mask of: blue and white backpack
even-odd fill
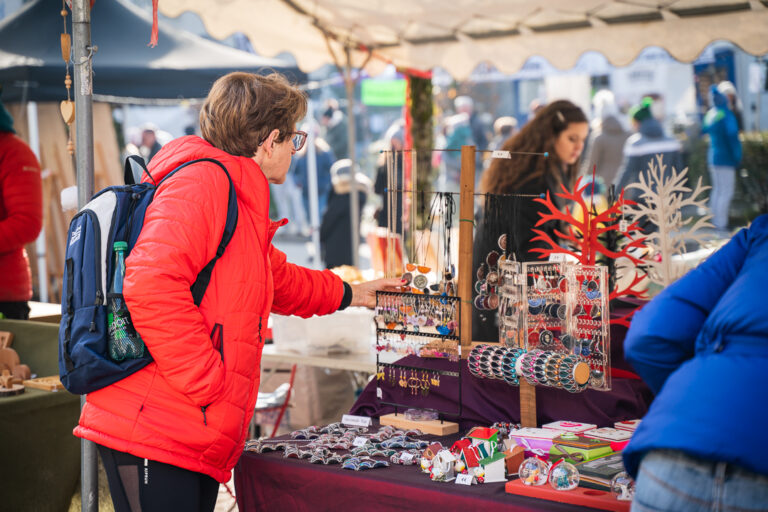
[[[203,158],[184,163],[169,173],[158,184],[151,176],[140,157],[132,156],[125,163],[125,185],[108,187],[97,193],[72,219],[68,231],[62,292],[62,313],[59,334],[59,371],[62,384],[72,393],[83,394],[97,390],[125,378],[148,364],[153,359],[146,349],[143,357],[115,362],[108,356],[107,293],[113,271],[113,245],[116,240],[128,242],[128,254],[132,250],[143,225],[145,212],[160,184],[187,166],[204,161],[215,163],[225,172],[230,184],[225,228],[215,256],[201,271],[191,289],[195,304],[199,306],[205,293],[216,261],[223,253],[235,230],[238,214],[235,190],[226,167],[215,159]],[[136,165],[151,178],[152,183],[135,183],[133,169]]]

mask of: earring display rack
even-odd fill
[[[589,387],[606,392],[611,389],[610,372],[610,341],[608,325],[607,280],[607,269],[603,266],[586,266],[560,262],[522,263],[524,283],[522,300],[526,354],[520,358],[521,374],[531,384],[561,388],[571,392],[580,392]]]
[[[394,414],[381,415],[380,424],[419,429],[426,433],[445,435],[458,432],[458,424],[443,420],[445,416],[460,417],[462,412],[460,363],[461,351],[458,320],[461,309],[461,303],[458,297],[442,295],[424,295],[408,293],[378,291],[376,295],[376,306],[374,320],[376,328],[377,372],[377,398],[381,403],[395,407]],[[407,418],[400,412],[406,409],[418,409],[434,411],[439,419],[414,421]],[[457,398],[439,400],[430,395],[441,387],[450,387],[457,388]],[[405,364],[398,362],[405,355],[424,357],[425,365]],[[442,404],[458,404],[457,408],[442,407]]]
[[[512,260],[507,260],[499,263],[500,275],[499,297],[500,297],[498,313],[499,317],[499,340],[501,344],[509,348],[523,348],[525,341],[523,324],[522,277],[522,268],[519,262]]]
[[[566,287],[565,263],[553,262],[547,262],[537,263],[526,262],[521,265],[524,278],[523,297],[525,344],[525,349],[529,352],[533,350],[563,350],[562,342],[568,335],[568,309],[566,298]]]
[[[568,331],[571,337],[570,342],[565,344],[564,349],[570,349],[571,354],[577,355],[590,366],[589,388],[605,391],[611,390],[610,359],[610,342],[608,290],[609,277],[607,266],[597,266],[575,265],[571,264],[566,266],[570,310]]]

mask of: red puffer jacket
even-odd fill
[[[31,277],[29,265],[24,248],[25,244],[33,242],[41,231],[42,225],[42,191],[40,167],[34,154],[20,138],[9,132],[0,132],[0,302],[26,301],[32,297]]]
[[[213,258],[225,224],[228,188],[227,178],[216,164],[200,163],[181,170],[160,187],[147,211],[141,234],[127,261],[124,295],[134,323],[155,361],[140,371],[108,387],[88,394],[75,435],[117,450],[210,475],[221,482],[226,482],[242,451],[257,397],[262,347],[261,331],[270,311],[307,317],[337,311],[343,295],[343,282],[329,271],[314,271],[288,263],[284,254],[271,245],[272,236],[280,224],[269,221],[269,186],[264,174],[252,159],[233,156],[215,148],[199,137],[187,136],[169,143],[153,158],[149,169],[156,181],[183,162],[202,157],[216,158],[227,167],[237,191],[239,214],[234,236],[216,265],[200,309],[194,306],[190,288],[200,270]]]

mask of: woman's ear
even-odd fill
[[[273,147],[280,132],[278,129],[275,129],[270,132],[269,136],[265,139],[261,146],[266,152],[267,156],[271,157],[274,147]]]

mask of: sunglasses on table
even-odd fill
[[[302,149],[306,141],[307,137],[307,133],[303,131],[294,131],[287,134],[291,136],[291,140],[294,151],[298,152]],[[268,134],[258,145],[259,147],[263,144],[269,136]]]

